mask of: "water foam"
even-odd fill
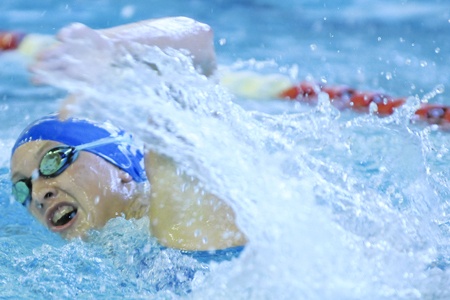
[[[436,191],[437,182],[444,179],[432,143],[440,144],[441,159],[448,157],[445,145],[437,139],[434,132],[410,125],[402,112],[385,119],[341,113],[321,100],[319,107],[308,108],[286,105],[286,113],[274,114],[245,110],[234,102],[234,98],[214,81],[196,73],[187,57],[181,52],[136,46],[141,59],[122,53],[112,65],[113,71],[103,73],[102,83],[94,87],[70,79],[49,77],[54,83],[79,95],[84,99],[76,105],[75,112],[96,119],[108,119],[134,133],[144,142],[178,162],[180,169],[200,179],[205,187],[225,199],[236,211],[239,225],[249,238],[249,243],[240,258],[229,262],[211,265],[208,272],[199,272],[192,282],[192,293],[188,296],[196,299],[219,298],[249,299],[274,298],[333,299],[390,298],[409,299],[448,295],[448,289],[441,286],[449,280],[440,258],[447,256],[442,228],[446,223],[442,215],[445,210],[445,191]],[[147,248],[143,245],[134,245],[136,252]],[[139,287],[146,286],[141,280]]]

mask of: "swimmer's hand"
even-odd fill
[[[36,58],[36,62],[29,67],[33,75],[32,79],[34,83],[43,84],[50,84],[58,86],[59,80],[67,79],[88,82],[94,82],[102,78],[102,75],[106,74],[112,62],[115,50],[114,43],[109,39],[98,32],[80,23],[75,23],[61,29],[56,36],[58,42],[39,53]]]

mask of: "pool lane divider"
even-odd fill
[[[323,92],[327,94],[332,104],[339,109],[351,109],[358,112],[370,113],[382,116],[387,116],[393,114],[396,109],[406,103],[406,97],[396,98],[382,93],[361,91],[345,86],[328,86],[304,81],[290,87],[282,91],[278,94],[278,98],[290,100],[294,100],[311,104],[317,103],[319,93]],[[422,121],[431,124],[436,124],[445,127],[450,127],[450,106],[438,104],[430,104],[421,104],[420,108],[416,110],[412,119],[414,121]]]
[[[26,34],[20,32],[10,31],[0,31],[0,51],[14,50],[18,48],[23,39],[26,35]]]

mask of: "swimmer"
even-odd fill
[[[52,231],[67,239],[85,236],[90,229],[100,229],[112,218],[123,216],[128,219],[148,216],[151,222],[151,232],[163,246],[186,250],[209,250],[230,248],[243,245],[246,241],[244,235],[235,224],[235,214],[229,206],[212,194],[203,191],[197,180],[185,174],[180,174],[174,164],[170,159],[151,151],[144,155],[143,151],[135,146],[131,136],[107,123],[101,124],[82,119],[70,118],[62,121],[55,115],[42,118],[34,122],[23,131],[12,149],[11,168],[11,176],[14,198],[26,207],[35,218]]]
[[[130,135],[108,123],[95,123],[89,120],[72,118],[68,116],[53,115],[39,119],[28,126],[19,136],[12,150],[11,163],[11,176],[14,198],[26,207],[35,218],[52,231],[67,239],[86,237],[89,230],[99,230],[112,218],[123,216],[128,219],[148,217],[150,221],[150,230],[162,246],[192,251],[227,249],[236,249],[246,244],[246,238],[236,224],[234,211],[222,200],[202,188],[198,180],[179,171],[172,160],[151,150],[151,145],[146,145],[150,150],[145,152],[135,145]],[[37,55],[37,62],[31,70],[42,69],[67,73],[85,79],[76,64],[66,65],[61,57],[68,52],[75,55],[78,49],[67,47],[66,40],[81,39],[90,41],[90,50],[106,57],[117,47],[128,47],[129,43],[136,43],[181,49],[189,52],[198,71],[208,76],[215,70],[215,58],[211,31],[209,26],[181,17],[151,20],[105,30],[95,31],[81,24],[75,24],[61,30],[58,35],[58,41]]]
[[[128,218],[150,217],[150,231],[163,246],[187,250],[225,249],[244,245],[247,240],[236,224],[234,211],[224,201],[201,189],[199,181],[184,174],[178,174],[176,165],[170,159],[150,150],[146,154],[129,150],[134,146],[116,129],[110,132],[112,125],[96,124],[86,120],[52,117],[48,117],[35,122],[19,136],[12,153],[11,170],[14,194],[17,200],[26,206],[35,217],[51,230],[59,233],[66,238],[83,237],[91,229],[100,229],[109,219],[122,215]],[[91,51],[93,55],[102,55],[106,64],[117,47],[128,47],[133,43],[188,50],[199,73],[211,75],[216,68],[212,32],[208,26],[186,18],[167,18],[146,21],[104,30],[94,30],[78,23],[62,29],[57,36],[59,40],[36,55],[37,61],[30,69],[34,72],[41,70],[64,73],[84,81],[93,77],[85,75],[76,60],[67,61],[65,54],[69,53],[71,57],[77,57],[81,64],[86,64],[86,51]],[[355,107],[365,111],[373,102],[381,113],[391,114],[395,108],[403,104],[405,100],[381,97],[377,94],[362,94],[348,88],[331,88],[305,84],[291,85],[283,79],[281,84],[275,84],[276,96],[283,99],[314,100],[319,92],[325,92],[341,107]],[[441,114],[434,113],[438,108],[432,107],[433,122],[446,122],[446,110]],[[81,53],[75,41],[80,41],[84,48]],[[149,191],[144,187],[149,181],[151,187]],[[429,111],[417,115],[428,117]],[[79,132],[90,132],[87,136]],[[101,65],[94,70],[102,70]]]

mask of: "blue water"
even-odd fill
[[[434,127],[410,123],[410,117],[420,101],[449,104],[450,44],[450,4],[446,1],[284,1],[264,0],[242,1],[97,1],[95,6],[89,1],[16,1],[1,1],[0,28],[52,34],[63,25],[76,20],[92,27],[108,27],[142,19],[172,15],[185,15],[210,24],[214,28],[219,64],[239,70],[286,74],[297,80],[311,79],[411,97],[397,113],[387,118],[337,111],[324,99],[315,107],[269,99],[263,101],[235,97],[212,80],[208,81],[183,66],[183,56],[150,50],[147,56],[165,71],[162,77],[132,65],[119,83],[106,75],[104,82],[93,91],[71,79],[53,78],[54,82],[71,91],[82,91],[92,100],[80,105],[83,114],[97,119],[108,118],[134,132],[143,140],[180,162],[181,167],[202,179],[205,185],[224,198],[235,208],[240,226],[249,237],[250,243],[239,258],[230,262],[203,264],[173,251],[161,251],[148,233],[146,220],[134,221],[112,220],[103,231],[92,233],[92,242],[65,242],[35,222],[24,209],[11,200],[8,178],[9,152],[15,137],[30,120],[57,109],[59,100],[65,93],[63,89],[30,85],[24,59],[14,54],[0,55],[1,160],[0,186],[0,297],[15,299],[19,298],[142,299],[154,298],[231,299],[448,299],[450,295],[449,247],[450,133]],[[150,117],[154,122],[150,127],[146,120]],[[445,90],[434,95],[436,88]]]

